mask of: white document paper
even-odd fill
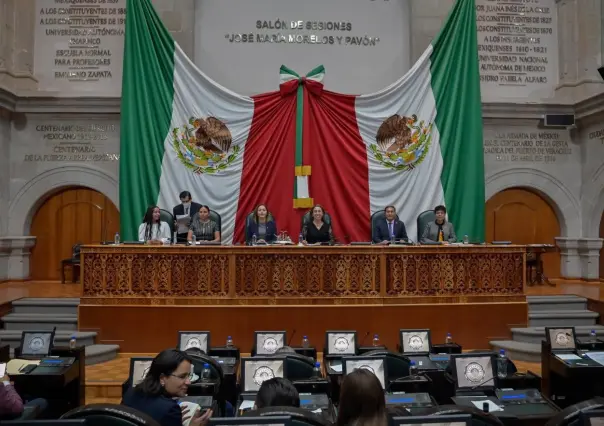
[[[577,360],[581,360],[582,358],[575,354],[556,354],[556,357],[564,361]]]
[[[342,364],[333,364],[329,367],[334,371],[340,373],[343,371],[343,367]]]
[[[177,233],[186,233],[189,231],[189,227],[190,221],[191,219],[189,215],[177,215],[176,218],[178,229],[177,228]]]
[[[318,409],[311,411],[316,414],[320,414],[322,413],[322,409]]]
[[[487,399],[483,400],[471,401],[474,406],[482,411],[484,403],[487,403],[489,412],[502,411],[504,411],[499,406],[491,401]]]
[[[239,408],[241,410],[245,410],[252,409],[254,406],[255,402],[251,400],[243,400]]]
[[[604,366],[604,352],[587,352],[585,355],[594,361]]]

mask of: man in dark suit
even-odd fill
[[[404,223],[397,218],[396,211],[394,206],[387,206],[385,209],[385,219],[378,221],[375,225],[373,236],[373,242],[379,244],[388,244],[393,238],[397,240],[407,240],[408,238]]]
[[[192,197],[190,191],[182,191],[179,197],[182,203],[174,206],[173,211],[173,215],[176,222],[178,216],[188,215],[191,218],[200,211],[201,205],[192,201]],[[183,233],[177,233],[177,241],[182,242],[186,242],[187,238],[188,232]],[[175,222],[175,229],[178,230],[178,226]],[[189,222],[190,225],[190,219]]]

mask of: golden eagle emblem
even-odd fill
[[[378,129],[376,136],[376,144],[370,144],[369,148],[375,159],[384,166],[393,170],[404,171],[410,170],[422,162],[428,152],[432,138],[432,123],[426,123],[422,120],[418,122],[417,114],[410,117],[395,114],[385,120]]]
[[[178,159],[189,169],[197,174],[214,174],[226,169],[237,157],[240,150],[239,146],[232,147],[232,135],[226,124],[216,117],[199,118],[191,117],[188,124],[172,130],[174,148]]]

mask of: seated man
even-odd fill
[[[43,399],[34,399],[25,404],[10,382],[10,378],[6,375],[1,379],[2,383],[0,386],[0,421],[4,420],[19,419],[30,419],[38,417],[46,408],[48,405],[47,401]]]
[[[289,380],[282,378],[276,377],[263,382],[258,391],[255,402],[255,409],[267,407],[285,406],[290,407],[300,407],[300,398],[297,390]]]
[[[373,242],[377,244],[388,244],[393,238],[397,240],[408,240],[405,226],[403,222],[397,219],[396,214],[396,210],[394,206],[387,206],[385,209],[385,219],[379,221],[375,225],[373,233]]]
[[[457,239],[452,222],[446,221],[446,209],[444,205],[440,205],[435,207],[434,211],[436,218],[434,222],[429,222],[424,229],[420,241],[422,243],[431,243],[440,242],[444,244],[455,243]]]

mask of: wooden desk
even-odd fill
[[[524,301],[526,246],[511,245],[503,246],[481,245],[449,246],[325,246],[302,247],[294,246],[159,246],[125,245],[114,246],[92,245],[81,248],[81,281],[83,285],[83,304],[110,305],[310,305],[438,303]]]

